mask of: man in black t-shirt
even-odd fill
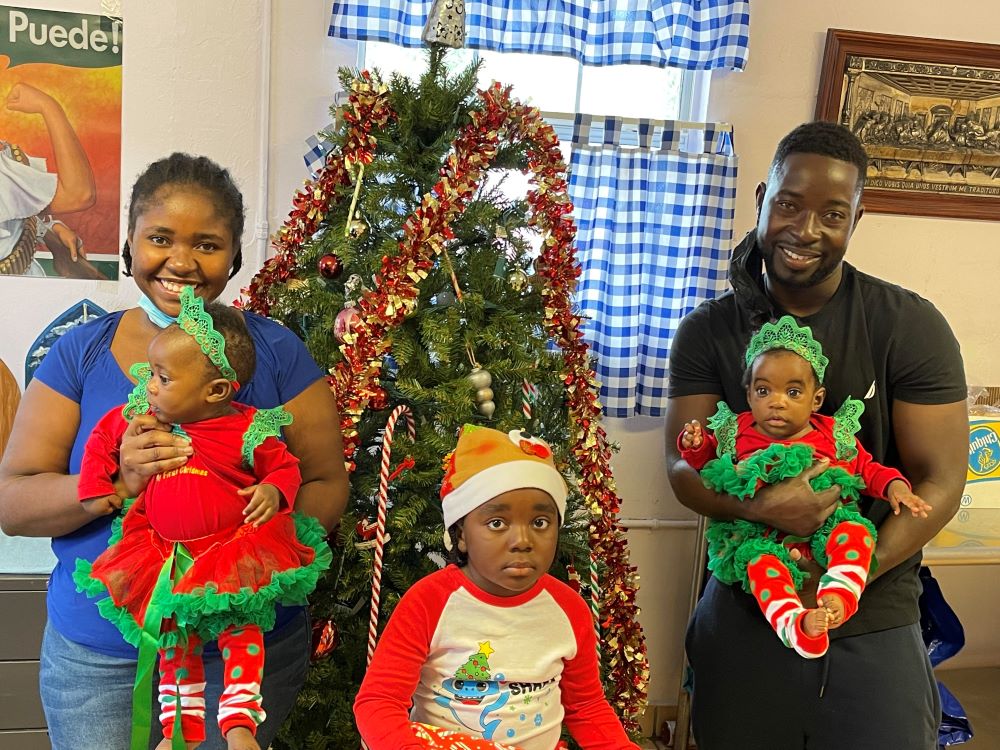
[[[862,597],[857,616],[833,632],[830,650],[822,659],[805,660],[778,640],[749,594],[711,578],[689,624],[686,646],[693,672],[692,727],[700,750],[887,750],[936,750],[941,707],[920,631],[918,606],[920,549],[953,517],[964,487],[967,436],[964,371],[958,345],[946,321],[931,303],[914,293],[858,271],[843,260],[851,236],[864,211],[861,201],[867,158],[859,141],[845,127],[816,121],[796,128],[780,142],[765,183],[756,188],[757,226],[734,251],[730,273],[732,291],[697,308],[682,321],[671,348],[666,435],[668,476],[679,501],[704,516],[726,520],[741,518],[761,522],[797,536],[811,535],[831,513],[839,502],[836,488],[815,494],[807,482],[826,467],[818,463],[798,477],[759,490],[752,501],[746,502],[705,489],[697,473],[680,458],[676,440],[685,422],[696,418],[704,424],[722,399],[736,412],[747,410],[741,358],[752,333],[765,322],[789,313],[810,327],[829,358],[823,412],[832,414],[849,395],[864,401],[859,438],[878,462],[897,467],[912,482],[914,492],[934,507],[927,519],[891,515],[888,504],[863,499],[862,510],[878,527],[877,566]],[[814,564],[802,563],[812,575],[803,597],[809,607],[819,570]]]

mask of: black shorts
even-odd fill
[[[937,750],[938,726],[941,714],[939,694],[918,624],[832,640],[828,653],[823,658],[807,660],[783,645],[766,620],[755,600],[736,586],[727,586],[711,578],[688,627],[685,649],[694,672],[691,727],[700,750]]]

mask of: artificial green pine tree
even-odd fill
[[[362,534],[376,517],[381,439],[392,407],[408,404],[416,423],[415,443],[399,428],[392,443],[394,467],[407,455],[414,463],[391,483],[383,570],[379,633],[400,596],[416,581],[444,563],[442,516],[438,496],[444,456],[453,449],[460,426],[470,421],[503,430],[524,429],[549,441],[571,487],[580,468],[568,450],[571,430],[566,406],[563,361],[543,334],[542,276],[534,274],[532,240],[527,201],[506,197],[498,185],[505,169],[525,170],[530,156],[524,144],[502,146],[490,165],[494,180],[485,180],[450,226],[453,237],[420,282],[416,310],[391,332],[390,354],[383,359],[377,385],[380,394],[368,402],[357,426],[359,446],[350,458],[354,465],[349,506],[336,535],[333,567],[310,600],[316,621],[332,620],[340,643],[312,665],[305,689],[276,746],[291,750],[358,747],[359,738],[353,724],[352,703],[365,671],[374,552]],[[458,133],[481,103],[476,95],[477,65],[450,74],[440,47],[430,50],[428,68],[416,82],[396,74],[387,84],[390,105],[396,116],[371,128],[373,160],[365,166],[359,185],[335,185],[319,207],[323,218],[316,231],[303,239],[293,258],[280,259],[281,273],[266,268],[250,287],[251,306],[269,313],[302,336],[320,366],[334,368],[344,355],[333,334],[336,326],[342,338],[352,313],[344,309],[386,281],[378,275],[385,256],[398,254],[404,223],[441,178],[442,166]],[[578,493],[572,490],[554,574],[564,578],[567,563],[584,570],[588,564],[588,516]],[[336,130],[327,134],[337,152],[359,125],[350,111],[339,111]],[[469,378],[476,363],[492,375],[493,414],[482,403],[487,395]],[[523,411],[525,382],[535,394],[528,418]],[[358,73],[341,71],[346,90]],[[380,86],[377,74],[370,79],[373,87]]]

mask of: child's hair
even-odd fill
[[[228,222],[232,233],[235,252],[230,277],[234,276],[242,267],[242,249],[241,242],[244,226],[244,208],[243,197],[228,171],[207,157],[177,152],[150,164],[134,183],[129,204],[128,233],[133,233],[138,215],[149,206],[160,188],[170,185],[198,187],[210,196],[218,213]],[[131,276],[132,259],[130,246],[126,240],[122,253],[126,276]]]
[[[868,163],[868,157],[861,142],[849,129],[836,123],[821,121],[814,121],[800,125],[791,131],[779,142],[768,172],[769,179],[790,155],[800,153],[817,154],[853,164],[858,169],[857,193],[862,192]]]
[[[446,545],[446,559],[448,563],[454,564],[458,567],[464,567],[468,562],[468,556],[467,552],[460,550],[458,544],[461,532],[462,521],[458,521],[450,526],[446,531],[450,544]]]
[[[205,313],[211,317],[214,328],[225,339],[225,352],[226,358],[236,374],[237,382],[244,386],[254,374],[256,363],[255,346],[243,317],[236,309],[217,302],[204,304]],[[206,367],[215,373],[215,377],[219,376],[218,368],[206,359]]]
[[[753,361],[747,365],[743,373],[741,381],[741,387],[745,390],[749,388],[751,384],[754,365],[763,357],[774,354],[785,352],[793,354],[800,357],[805,361],[803,357],[790,349],[774,348],[765,351],[755,357]],[[810,371],[812,375],[814,386],[817,388],[821,387],[823,383],[818,376],[814,369],[810,366]]]

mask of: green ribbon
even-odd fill
[[[142,626],[138,655],[137,673],[133,689],[132,712],[132,726],[130,750],[148,750],[151,729],[152,678],[159,646],[162,622],[166,618],[165,605],[170,599],[174,586],[192,566],[193,558],[182,544],[176,542],[172,553],[165,561],[157,577]],[[176,698],[174,729],[170,750],[187,750],[180,726],[182,718],[179,692]]]

